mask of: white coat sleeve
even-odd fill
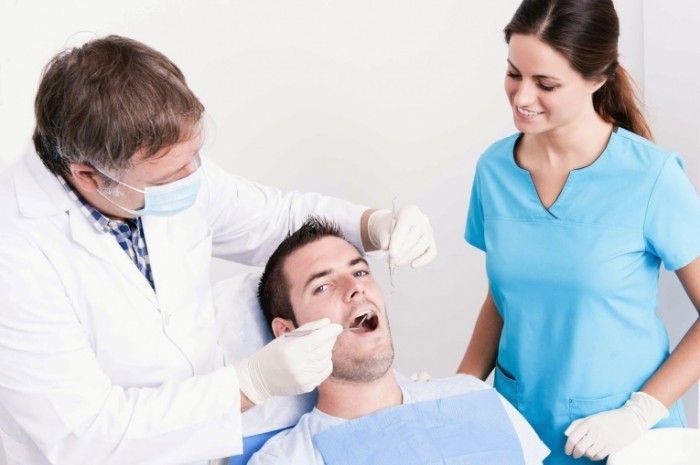
[[[279,244],[288,234],[297,230],[310,215],[323,216],[336,222],[344,233],[346,239],[364,253],[360,235],[360,224],[362,213],[368,208],[344,200],[315,193],[283,192],[276,188],[264,186],[226,172],[209,160],[203,160],[205,170],[202,191],[199,201],[202,207],[206,209],[213,236],[213,255],[248,265],[262,266]]]
[[[4,288],[0,295],[0,403],[4,409],[2,422],[13,421],[25,440],[33,442],[51,464],[179,464],[236,454],[241,450],[241,421],[239,391],[235,371],[232,367],[223,368],[206,375],[170,382],[151,388],[126,388],[113,384],[99,366],[94,352],[100,350],[99,341],[91,344],[67,296],[61,280],[41,251],[29,239],[0,234],[0,282]]]

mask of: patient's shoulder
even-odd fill
[[[298,423],[293,428],[283,431],[269,439],[259,451],[253,455],[248,465],[297,464],[324,464],[322,457],[313,444],[312,439],[315,434],[345,420],[325,414],[317,409],[315,409],[301,417]]]

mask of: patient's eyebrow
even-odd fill
[[[304,289],[305,289],[314,281],[331,273],[331,270],[322,270],[310,276],[306,283],[305,282]]]
[[[369,265],[367,261],[362,257],[358,257],[350,261],[349,266],[352,266],[350,267],[357,265],[358,263],[362,263],[369,267]]]
[[[328,275],[332,273],[333,269],[325,269],[327,270],[322,270],[310,276],[307,281],[304,285],[304,290],[315,280]],[[362,257],[357,257],[349,262],[348,267],[352,267],[358,264],[358,263],[362,263],[369,267],[368,262]]]

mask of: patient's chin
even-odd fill
[[[387,348],[375,351],[371,355],[362,357],[356,357],[350,354],[334,351],[333,358],[333,370],[331,376],[337,380],[358,383],[365,383],[374,381],[385,375],[391,367],[394,359],[394,353],[393,346],[389,345]]]

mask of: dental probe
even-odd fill
[[[390,254],[388,258],[389,268],[389,275],[390,285],[394,288],[394,284],[393,279],[395,267],[392,259]],[[392,200],[392,234],[395,227],[396,219],[395,220],[396,214],[396,205],[398,198],[394,197]]]
[[[285,333],[284,333],[283,337],[297,337],[304,336],[316,331],[318,329],[311,329],[309,330],[297,330]],[[342,331],[352,331],[360,329],[367,318],[368,318],[369,314],[367,313],[363,315],[362,320],[360,320],[352,326],[347,327],[343,327]]]

